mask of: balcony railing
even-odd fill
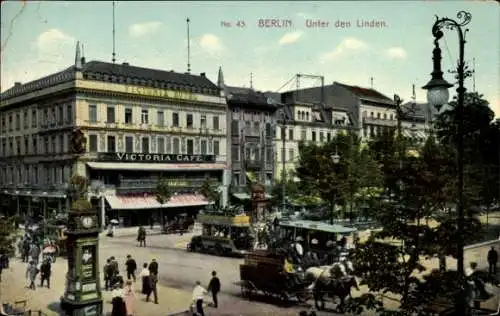
[[[397,121],[396,120],[392,120],[376,118],[368,117],[364,117],[363,120],[364,123],[367,124],[380,125],[385,126],[394,127],[397,125]]]

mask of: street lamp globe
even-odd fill
[[[443,86],[438,86],[430,87],[427,91],[427,99],[430,107],[431,106],[439,109],[442,106],[448,103],[449,99],[449,93],[448,86],[446,85],[441,85]]]
[[[332,162],[335,164],[339,163],[340,159],[340,156],[336,153],[332,155],[331,156]]]

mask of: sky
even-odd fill
[[[475,65],[475,78],[466,79],[467,90],[472,92],[474,79],[476,92],[482,93],[500,118],[500,28],[500,6],[494,1],[428,1],[284,2],[259,1],[181,2],[115,1],[115,35],[117,63],[127,62],[135,66],[187,72],[187,41],[186,18],[190,17],[191,73],[205,73],[215,84],[219,67],[223,70],[226,85],[252,87],[258,90],[283,92],[297,88],[296,74],[324,76],[326,84],[338,82],[375,89],[390,97],[397,93],[405,101],[411,100],[413,83],[416,87],[416,101],[426,102],[426,91],[420,88],[429,81],[432,68],[433,37],[431,31],[436,15],[455,19],[458,11],[465,10],[472,14],[465,50],[465,57],[471,68]],[[68,67],[74,63],[76,41],[83,43],[86,60],[111,61],[113,48],[112,23],[112,2],[44,1],[3,1],[1,5],[1,91],[8,89],[16,82],[27,82]],[[457,31],[447,29],[441,43],[445,79],[455,84],[454,75],[447,72],[455,67],[459,52]],[[318,79],[301,78],[298,87],[316,86],[321,83]],[[283,24],[278,27],[262,27],[262,20],[277,19]],[[377,21],[383,27],[358,27],[358,21]],[[308,27],[308,21],[322,21],[321,27]]]

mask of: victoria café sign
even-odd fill
[[[176,154],[163,154],[141,153],[114,152],[112,153],[98,153],[98,161],[109,162],[134,162],[141,163],[139,162],[148,163],[214,163],[216,159],[215,160],[215,155],[198,155]]]

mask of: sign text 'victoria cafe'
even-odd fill
[[[160,154],[138,153],[116,152],[112,153],[98,153],[98,160],[104,162],[136,162],[159,163],[215,163],[216,159],[215,155],[198,155],[176,154]]]

